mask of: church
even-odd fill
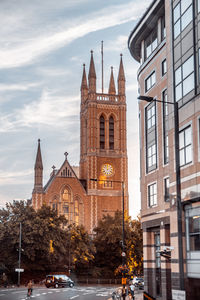
[[[37,210],[44,204],[50,206],[68,219],[69,224],[84,225],[89,234],[93,234],[93,229],[98,225],[98,221],[102,219],[103,215],[109,214],[113,216],[116,210],[123,210],[123,204],[126,212],[128,215],[128,172],[127,149],[126,112],[125,77],[122,56],[120,58],[117,86],[118,88],[116,92],[113,70],[111,66],[110,79],[108,93],[104,93],[102,83],[102,92],[97,94],[96,85],[96,74],[93,54],[92,50],[88,76],[87,80],[85,65],[83,65],[83,70],[81,86],[80,132],[80,163],[78,168],[72,167],[67,157],[69,153],[65,153],[65,159],[58,171],[54,168],[47,183],[43,187],[43,167],[40,140],[38,140],[38,145],[34,170],[34,186],[32,194],[32,205]]]

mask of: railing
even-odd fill
[[[119,96],[115,95],[101,94],[97,94],[97,100],[100,101],[111,101],[118,102],[119,100]]]

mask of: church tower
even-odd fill
[[[32,200],[33,205],[36,209],[42,206],[43,202],[43,167],[41,151],[40,146],[40,139],[38,139],[38,146],[37,151],[35,164],[34,169],[34,184]]]
[[[123,194],[122,188],[124,185],[124,201],[125,209],[128,213],[128,180],[127,157],[126,119],[125,77],[123,63],[121,54],[118,76],[118,93],[116,93],[113,71],[111,67],[111,72],[108,93],[97,93],[96,88],[96,74],[92,50],[91,55],[88,78],[88,83],[87,81],[85,65],[83,67],[83,73],[81,87],[80,135],[80,179],[86,182],[88,198],[88,209],[85,218],[89,223],[85,224],[91,234],[94,227],[97,226],[98,222],[103,216],[108,214],[113,215],[115,211],[122,210]]]

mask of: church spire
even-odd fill
[[[114,79],[113,71],[113,67],[111,67],[111,73],[110,78],[109,89],[108,93],[114,95],[116,94],[115,84]]]
[[[88,91],[87,79],[86,77],[85,64],[83,64],[83,73],[82,77],[81,90],[81,100],[84,101],[87,99]]]
[[[122,54],[119,55],[121,56],[120,63],[118,77],[118,94],[121,95],[125,95],[125,80],[126,82],[125,77],[123,63],[122,58]]]
[[[88,89],[87,81],[85,68],[85,64],[83,64],[83,73],[82,77],[81,90],[86,89]]]
[[[34,192],[40,192],[40,194],[43,190],[43,168],[41,152],[40,145],[40,139],[38,139],[38,145],[36,159],[34,168],[35,172],[35,177],[34,188]]]
[[[89,90],[90,92],[94,92],[95,94],[96,90],[96,75],[94,63],[93,56],[93,51],[91,51],[91,56],[90,65],[88,77],[89,85]]]

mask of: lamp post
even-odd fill
[[[126,285],[125,281],[126,283],[125,275],[124,271],[126,263],[126,259],[125,242],[125,234],[124,217],[124,183],[123,181],[113,180],[99,180],[95,178],[90,178],[90,181],[101,182],[107,182],[120,183],[122,186],[122,268],[123,266],[122,280],[123,290],[122,299],[125,300],[126,296],[125,291]]]
[[[21,261],[21,249],[22,251],[21,244],[21,236],[22,228],[22,224],[20,221],[19,226],[20,224],[19,235],[19,251],[18,266],[19,270],[18,271],[18,288],[20,285],[20,275]]]
[[[177,212],[177,219],[178,241],[178,246],[179,262],[180,290],[184,290],[184,268],[183,259],[183,255],[182,228],[182,211],[181,196],[181,192],[180,171],[180,164],[179,143],[179,119],[178,104],[177,102],[163,101],[157,99],[152,97],[140,95],[137,99],[151,103],[152,102],[159,102],[165,104],[169,104],[174,106],[174,128],[175,150],[175,154],[176,176],[176,180]]]

